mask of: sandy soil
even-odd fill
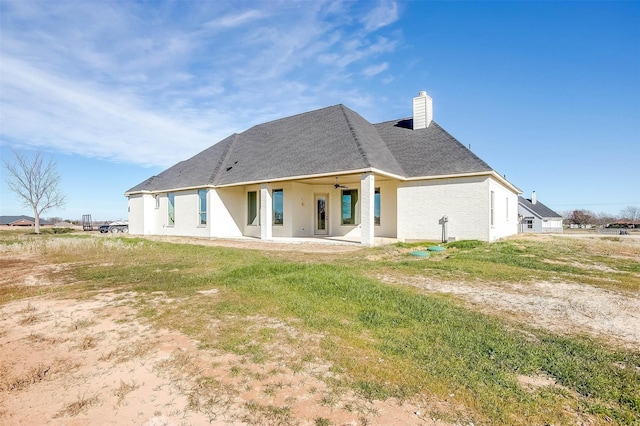
[[[106,293],[90,300],[50,300],[36,299],[4,305],[0,312],[0,322],[3,331],[0,339],[0,423],[4,425],[94,425],[98,424],[159,426],[164,425],[313,425],[317,419],[326,418],[334,425],[387,424],[410,425],[443,425],[448,423],[421,415],[436,409],[441,410],[453,409],[444,402],[400,403],[392,401],[371,403],[349,392],[334,394],[323,380],[330,376],[329,366],[318,362],[307,362],[301,370],[292,371],[281,362],[253,363],[242,357],[198,348],[198,342],[179,333],[155,329],[137,320],[135,311],[130,307],[136,294],[117,295]],[[295,356],[302,348],[279,347],[272,350]],[[296,333],[289,329],[283,327],[283,333]]]
[[[105,292],[88,299],[34,297],[0,306],[0,425],[69,425],[124,424],[152,426],[169,425],[313,425],[324,419],[335,425],[446,425],[447,413],[465,417],[453,401],[432,400],[369,402],[346,390],[337,394],[325,384],[334,374],[324,361],[312,357],[293,371],[289,361],[317,344],[320,337],[303,335],[293,327],[265,318],[254,318],[255,327],[267,326],[278,329],[283,336],[291,335],[298,346],[280,343],[269,349],[277,354],[272,362],[254,363],[248,358],[199,347],[199,342],[177,332],[156,328],[140,319],[135,307],[138,295],[134,293],[118,294]],[[584,285],[539,282],[531,284],[461,283],[444,283],[421,277],[380,276],[385,281],[417,286],[425,291],[455,294],[478,310],[495,313],[560,333],[585,333],[640,351],[640,301],[638,297]],[[4,253],[0,285],[49,286],[66,279],[60,267],[41,263],[33,253],[18,254]],[[259,249],[338,253],[360,249],[352,245],[275,244],[234,241],[210,241],[205,243]],[[544,378],[521,378],[524,387],[554,385]],[[216,291],[202,293],[204,297],[216,297]],[[161,293],[154,298],[165,301]]]

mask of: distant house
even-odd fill
[[[633,229],[636,228],[640,228],[640,221],[636,220],[628,219],[620,219],[606,225],[607,228],[629,228]]]
[[[545,205],[538,201],[534,190],[531,199],[527,199],[521,196],[518,197],[518,213],[521,219],[520,224],[520,232],[527,233],[563,233],[562,216],[555,212]]]
[[[22,215],[18,216],[0,216],[0,226],[35,226],[35,218],[27,216]],[[40,219],[40,225],[50,225],[50,223],[44,219]]]
[[[423,91],[413,101],[413,117],[372,124],[345,105],[337,105],[257,125],[239,134],[234,134],[189,159],[181,162],[126,191],[129,208],[129,230],[131,234],[196,236],[214,238],[249,236],[267,240],[277,237],[333,237],[359,241],[364,245],[375,245],[384,237],[400,240],[474,239],[490,241],[518,233],[517,203],[518,189],[433,121],[432,99]]]

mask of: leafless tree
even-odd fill
[[[601,226],[606,226],[616,221],[616,217],[615,217],[608,213],[604,212],[599,212],[601,213],[596,213],[595,219],[597,224]]]
[[[627,219],[632,221],[635,222],[639,220],[640,220],[640,207],[632,206],[627,206],[627,207],[621,210],[620,215],[623,219]]]
[[[39,150],[32,157],[12,149],[16,162],[3,161],[8,172],[7,181],[9,188],[16,194],[25,207],[32,207],[35,220],[35,233],[40,234],[40,215],[45,211],[52,208],[62,207],[66,201],[64,195],[59,192],[60,178],[56,170],[56,164],[52,158],[45,159]]]

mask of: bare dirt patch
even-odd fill
[[[237,355],[198,347],[200,343],[180,333],[154,328],[137,318],[135,293],[118,294],[106,292],[87,300],[34,298],[5,304],[0,308],[0,328],[6,332],[0,336],[0,423],[4,425],[39,424],[67,425],[120,424],[155,425],[309,425],[320,424],[343,425],[446,425],[431,413],[452,411],[453,407],[438,401],[397,402],[366,401],[349,390],[330,388],[326,379],[333,375],[328,364],[313,356],[303,357],[316,342],[318,336],[302,336],[293,328],[268,318],[251,318],[255,327],[277,328],[279,339],[269,349],[269,359],[263,362],[252,360],[250,355]],[[24,322],[25,316],[36,315],[40,320]],[[304,342],[304,346],[285,344],[289,335],[291,342]]]

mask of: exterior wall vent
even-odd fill
[[[413,99],[413,130],[417,130],[427,128],[429,127],[433,119],[433,111],[432,98],[428,95],[426,91],[420,91],[418,96]]]

